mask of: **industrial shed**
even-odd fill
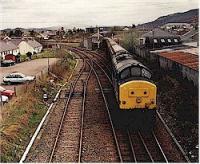
[[[159,53],[159,61],[160,67],[165,68],[163,69],[170,70],[175,72],[179,72],[182,74],[183,78],[187,78],[188,80],[193,82],[195,86],[198,86],[198,82],[199,72],[198,70],[199,66],[199,62],[198,57],[199,56],[188,53],[180,51],[172,51],[168,52],[163,52]]]
[[[157,63],[160,67],[166,70],[171,71],[175,73],[179,73],[182,77],[187,79],[190,81],[192,81],[195,86],[198,86],[199,70],[198,72],[199,65],[199,61],[198,50],[197,46],[196,48],[188,46],[183,45],[181,46],[175,47],[171,47],[160,49],[150,51],[144,48],[139,47],[139,46],[135,48],[135,51],[137,55],[151,62]]]

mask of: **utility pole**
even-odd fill
[[[152,30],[153,40],[153,51],[154,49],[154,29]]]
[[[97,33],[98,38],[98,42],[97,40],[98,46],[98,50],[100,47],[100,38],[99,27],[97,27],[98,29],[97,28],[98,32],[98,35]]]

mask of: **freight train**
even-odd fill
[[[142,127],[153,128],[155,123],[156,107],[157,101],[156,103],[157,88],[152,79],[152,72],[148,68],[138,61],[134,59],[133,55],[129,53],[129,52],[114,41],[109,38],[104,38],[104,45],[106,45],[107,52],[108,52],[112,62],[112,80],[118,104],[121,117],[125,117],[124,120],[129,122],[132,126],[137,127]],[[127,115],[123,115],[124,112]],[[126,118],[128,115],[129,119]]]

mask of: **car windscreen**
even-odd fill
[[[16,77],[20,77],[24,78],[25,76],[25,75],[21,73],[16,75],[18,76]]]
[[[7,75],[6,78],[14,78],[14,75]]]

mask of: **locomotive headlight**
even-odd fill
[[[122,105],[123,103],[125,106],[126,102],[127,101],[122,101]]]
[[[141,97],[137,97],[136,100],[137,103],[141,103],[142,101]]]
[[[154,99],[151,99],[151,104],[154,104],[155,103]]]

